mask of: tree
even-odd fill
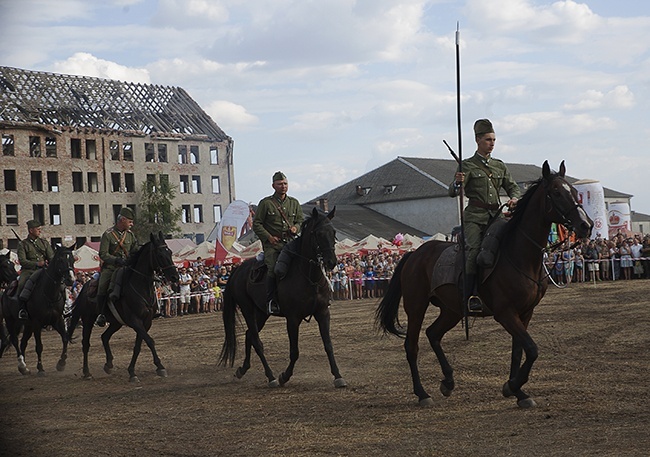
[[[162,230],[163,235],[172,237],[181,235],[178,227],[181,217],[182,210],[173,206],[172,202],[175,197],[175,190],[174,186],[170,185],[168,177],[157,174],[144,182],[142,186],[138,219],[133,229],[138,239],[142,241],[148,240],[150,233],[157,233]]]

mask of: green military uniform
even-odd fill
[[[129,256],[134,251],[139,247],[135,236],[132,231],[128,230],[121,232],[113,227],[104,232],[101,238],[100,245],[99,256],[102,261],[101,273],[100,275],[97,294],[98,296],[107,294],[111,279],[114,273]]]
[[[273,270],[279,254],[282,249],[292,238],[291,227],[295,227],[299,230],[304,218],[302,209],[297,199],[288,196],[282,201],[275,194],[261,200],[258,205],[253,222],[253,230],[260,239],[263,246],[265,262],[268,268],[268,274],[274,278]],[[273,244],[268,240],[270,235],[280,238],[280,242]]]
[[[499,189],[504,189],[510,198],[520,198],[521,190],[510,174],[505,164],[501,160],[494,158],[486,159],[476,152],[471,158],[463,160],[462,169],[465,176],[463,184],[464,194],[467,199],[467,205],[464,211],[464,233],[467,250],[466,261],[466,273],[471,274],[476,273],[476,260],[484,233],[490,219],[498,215],[501,203],[499,197]],[[453,181],[449,187],[449,196],[454,197],[459,194],[460,188]]]
[[[18,286],[18,294],[19,294],[27,280],[39,267],[38,262],[43,261],[50,262],[54,256],[54,251],[52,247],[48,242],[41,238],[35,238],[28,237],[19,242],[17,252],[19,261],[21,268]]]

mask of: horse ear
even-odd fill
[[[154,234],[152,233],[150,233],[150,240],[152,243],[156,243],[155,242]]]
[[[164,236],[162,232],[163,231],[159,231],[158,233],[158,237],[160,241],[164,241]]]
[[[551,173],[550,168],[550,167],[547,160],[546,160],[543,165],[542,169],[543,173],[542,175],[544,179],[548,179]]]
[[[316,218],[318,215],[318,211],[316,207],[314,207],[312,211],[312,217]]]
[[[334,206],[334,208],[327,214],[327,218],[331,220],[335,215],[336,206]]]
[[[564,160],[563,160],[560,165],[559,172],[559,176],[563,178],[565,177],[566,168],[565,165]]]

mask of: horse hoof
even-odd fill
[[[103,369],[106,374],[112,374],[112,367],[108,365],[105,364]]]
[[[19,372],[23,375],[27,375],[31,374],[30,370],[25,366],[19,366],[18,368]]]
[[[86,374],[84,374],[82,378],[85,380],[92,380],[94,379],[92,375],[93,374],[88,373]]]
[[[452,395],[453,390],[447,387],[444,382],[441,382],[440,385],[440,390],[443,396],[448,397]]]
[[[285,377],[283,373],[278,379],[279,383],[280,386],[284,386],[288,381],[288,379],[285,379]]]
[[[428,397],[421,399],[418,404],[421,407],[432,407],[434,404],[434,402],[431,397]]]
[[[334,380],[334,387],[337,388],[342,388],[347,387],[347,382],[342,378],[338,378]]]
[[[61,372],[65,370],[66,362],[64,361],[60,361],[56,366],[57,371]]]
[[[537,406],[536,402],[531,398],[527,398],[525,399],[519,400],[517,403],[519,407],[524,409],[533,408]]]
[[[242,379],[242,378],[244,375],[241,370],[242,369],[238,368],[235,373],[234,376],[235,377],[238,379]]]
[[[140,381],[138,377],[134,375],[130,377],[129,382],[134,383],[140,383]]]
[[[502,391],[503,396],[507,398],[514,396],[514,394],[510,388],[509,383],[510,382],[506,382],[503,386]]]
[[[44,371],[38,371],[37,376],[40,377],[46,377],[46,372]]]
[[[166,369],[162,368],[157,370],[156,372],[158,376],[165,378],[168,376]]]
[[[268,386],[272,388],[276,388],[280,387],[280,384],[278,380],[276,378],[268,383]]]

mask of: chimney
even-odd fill
[[[326,213],[329,212],[328,198],[322,198],[318,200],[318,205],[321,210]]]
[[[362,196],[364,195],[364,191],[361,185],[357,185],[356,188],[356,192],[358,196]]]

